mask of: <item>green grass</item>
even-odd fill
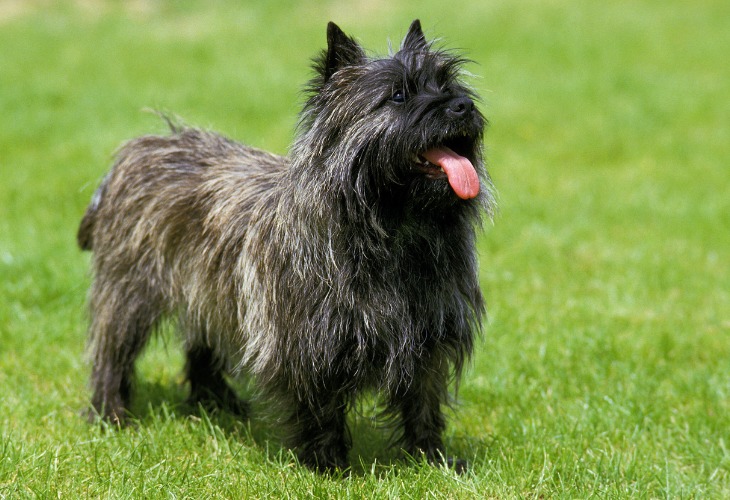
[[[514,497],[730,497],[730,101],[729,29],[730,5],[727,1],[507,2],[367,2],[129,2],[7,2],[0,3],[0,497],[246,498],[251,497],[447,498]],[[78,414],[88,405],[84,304],[88,282],[88,257],[74,246],[77,223],[115,148],[127,137],[164,130],[157,118],[140,110],[157,107],[263,148],[285,153],[294,128],[300,87],[308,77],[308,59],[323,47],[326,20],[332,19],[379,53],[387,52],[387,37],[397,43],[413,17],[420,17],[428,33],[467,50],[491,126],[487,138],[489,163],[500,197],[500,213],[480,239],[482,283],[491,310],[484,337],[464,382],[447,434],[448,448],[473,464],[465,476],[396,460],[365,414],[354,420],[353,475],[348,478],[320,478],[296,466],[264,413],[245,424],[223,416],[189,415],[183,410],[182,357],[172,334],[155,341],[140,364],[136,428],[117,432],[86,425]]]

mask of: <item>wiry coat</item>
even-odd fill
[[[410,454],[422,451],[433,461],[443,452],[441,434],[445,426],[442,407],[448,400],[447,385],[452,375],[458,376],[471,351],[484,305],[478,283],[474,228],[483,212],[491,209],[488,178],[480,155],[484,120],[475,108],[454,118],[454,99],[471,99],[471,92],[458,80],[461,59],[430,48],[415,21],[399,52],[387,59],[368,59],[358,45],[330,23],[327,50],[321,57],[289,159],[239,144],[216,134],[189,128],[175,129],[169,137],[143,137],[125,144],[82,219],[78,235],[80,247],[93,250],[94,281],[90,295],[93,406],[101,415],[121,422],[127,407],[134,361],[161,317],[177,317],[185,339],[193,400],[214,400],[242,413],[247,410],[222,379],[222,373],[250,372],[261,388],[289,408],[295,445],[304,464],[320,468],[345,467],[349,445],[344,414],[353,397],[366,388],[381,391],[388,407],[403,422],[402,445]],[[443,142],[460,149],[473,162],[484,188],[473,200],[458,199],[444,180],[427,178],[413,167],[414,155]],[[395,87],[407,95],[407,101],[393,98]]]

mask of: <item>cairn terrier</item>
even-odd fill
[[[476,95],[462,80],[464,59],[425,40],[419,20],[413,22],[398,51],[386,58],[372,58],[334,23],[327,25],[327,48],[317,60],[294,142],[287,158],[249,147],[210,132],[173,125],[170,137],[146,136],[128,142],[94,195],[77,232],[80,248],[93,251],[93,282],[90,292],[90,328],[92,413],[121,425],[127,416],[135,361],[162,318],[176,319],[184,341],[192,403],[216,404],[246,417],[248,405],[237,396],[224,377],[248,372],[260,390],[284,408],[293,446],[303,464],[320,471],[347,468],[350,439],[345,416],[357,395],[371,389],[381,394],[385,414],[399,422],[398,445],[406,452],[438,464],[444,461],[445,406],[449,404],[449,383],[458,379],[471,352],[484,309],[475,252],[475,231],[482,216],[492,211],[491,185],[482,157],[483,117],[475,105]]]

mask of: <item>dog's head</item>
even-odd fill
[[[362,47],[333,23],[329,23],[327,33],[328,47],[316,62],[317,76],[310,82],[308,99],[301,117],[299,140],[306,142],[312,155],[339,180],[342,188],[351,192],[354,200],[372,207],[378,200],[393,204],[440,208],[469,203],[489,207],[488,178],[482,158],[482,138],[486,122],[476,105],[477,96],[462,80],[464,59],[448,51],[434,48],[425,38],[417,19],[411,25],[398,51],[386,58],[369,58]]]

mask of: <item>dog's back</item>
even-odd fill
[[[288,163],[286,158],[242,145],[217,134],[194,129],[181,129],[168,136],[145,136],[128,142],[119,152],[114,166],[98,188],[81,222],[77,235],[78,244],[84,250],[93,250],[99,245],[130,248],[144,248],[147,234],[154,231],[168,233],[167,246],[178,246],[180,233],[189,234],[191,227],[198,227],[201,232],[219,224],[221,218],[251,213],[252,205],[267,197],[266,193],[276,186]],[[228,191],[232,196],[220,197]],[[109,225],[114,226],[114,231],[107,230]],[[139,224],[144,218],[144,227]]]

